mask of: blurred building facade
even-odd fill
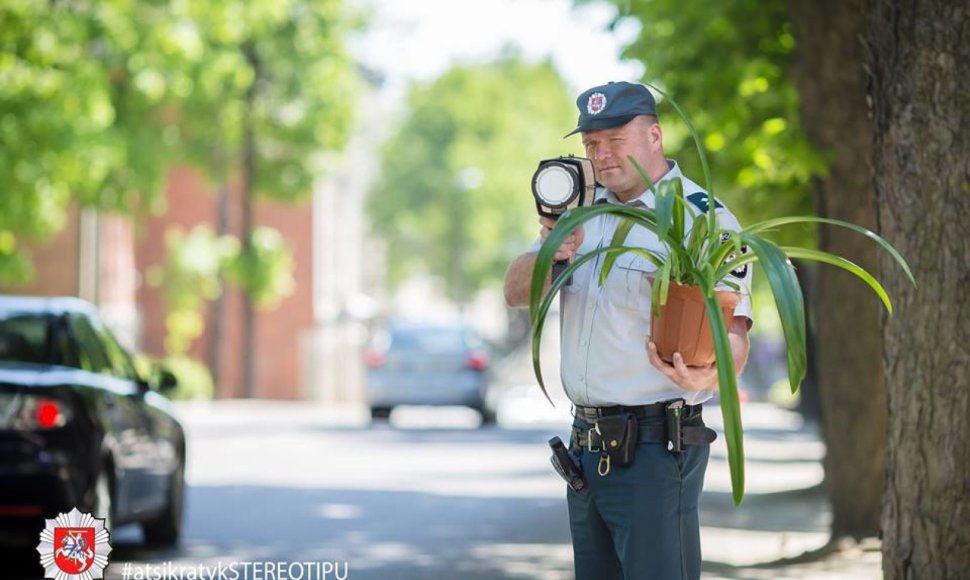
[[[289,205],[260,200],[254,204],[254,223],[281,231],[294,259],[295,292],[270,311],[255,311],[254,387],[256,397],[291,399],[300,398],[300,365],[299,334],[312,325],[312,295],[311,291],[313,243],[311,203],[307,202]],[[151,217],[139,222],[135,245],[136,262],[139,272],[145,272],[148,267],[163,264],[166,257],[165,235],[170,228],[177,227],[187,232],[202,224],[214,228],[218,218],[218,201],[215,189],[193,170],[180,168],[170,174],[166,191],[168,210],[161,216]],[[213,342],[216,302],[207,303],[205,315],[205,331],[192,345],[188,354],[193,358],[210,366],[218,359],[216,396],[222,398],[243,397],[244,338],[243,333],[243,293],[230,285],[225,285],[221,305],[223,315],[220,341]],[[137,303],[139,307],[141,348],[152,355],[163,355],[166,334],[164,298],[159,290],[143,283],[137,286]],[[229,187],[230,201],[226,232],[241,236],[241,212],[242,196],[238,187]]]
[[[365,70],[361,73],[373,89],[356,96],[358,110],[365,112],[357,117],[350,142],[344,151],[329,163],[334,169],[327,179],[318,183],[313,199],[314,254],[313,259],[313,325],[301,338],[301,350],[305,353],[303,371],[303,396],[310,399],[336,403],[363,402],[363,351],[368,332],[367,323],[380,313],[383,296],[385,260],[382,244],[375,240],[364,217],[364,199],[379,171],[380,158],[379,149],[387,135],[387,115],[377,88],[382,80],[373,73]]]
[[[214,225],[217,199],[209,186],[192,170],[181,168],[171,172],[165,194],[169,210],[162,216],[142,218],[106,214],[71,208],[65,229],[47,243],[31,245],[36,277],[30,284],[0,288],[0,292],[48,296],[75,295],[96,303],[106,322],[126,346],[159,358],[165,355],[165,305],[161,292],[145,283],[142,275],[149,267],[162,265],[166,258],[165,232],[174,226],[188,232],[197,225]],[[270,312],[255,311],[255,384],[257,397],[288,399],[300,398],[306,390],[301,336],[313,329],[313,204],[309,201],[294,205],[261,202],[255,203],[255,223],[280,229],[294,258],[295,292]],[[217,346],[211,339],[214,316],[213,302],[207,304],[205,311],[206,332],[193,342],[187,355],[208,365],[213,359],[212,347],[220,348],[221,371],[216,390],[217,398],[242,396],[243,340],[243,298],[239,290],[227,285],[224,290],[222,339]],[[238,221],[238,216],[230,216],[230,222]]]
[[[139,341],[139,320],[136,290],[138,284],[133,239],[135,230],[129,217],[104,215],[90,210],[81,210],[75,205],[69,208],[65,229],[47,243],[33,243],[29,247],[35,272],[34,280],[30,284],[0,287],[0,292],[49,296],[74,295],[98,304],[105,320],[110,325],[121,342],[130,348],[135,348]]]

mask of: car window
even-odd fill
[[[480,340],[475,333],[460,327],[420,327],[418,328],[400,328],[392,329],[390,333],[390,348],[397,349],[416,350],[429,353],[462,351],[469,348],[476,348],[480,346]]]
[[[51,320],[49,327],[53,353],[53,362],[60,365],[79,369],[82,368],[79,356],[79,350],[78,346],[71,336],[68,330],[68,323],[66,317],[61,317]]]
[[[0,318],[0,360],[9,361],[39,363],[49,363],[49,339],[50,317],[45,315],[22,313],[1,313]]]
[[[79,345],[79,357],[82,369],[93,372],[110,375],[114,374],[113,370],[97,334],[93,327],[86,317],[74,314],[70,316],[70,323],[72,331]]]
[[[130,360],[127,354],[107,328],[103,327],[99,331],[99,335],[105,348],[113,373],[116,377],[132,380],[136,380],[136,375]]]

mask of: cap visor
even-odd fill
[[[564,136],[565,138],[577,133],[609,129],[624,126],[635,118],[638,114],[624,115],[609,117],[591,119],[586,122],[579,125],[572,131]]]

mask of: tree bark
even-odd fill
[[[857,538],[877,535],[881,505],[880,500],[885,484],[885,437],[887,417],[879,301],[867,286],[851,274],[836,268],[823,266],[817,269],[816,298],[814,312],[816,369],[822,409],[822,431],[827,450],[824,463],[826,487],[833,510],[832,537],[851,536]],[[876,226],[872,181],[872,135],[866,100],[863,41],[867,0],[790,0],[789,7],[796,42],[795,79],[800,97],[800,108],[808,138],[829,156],[829,175],[814,182],[817,215],[849,221],[873,230]],[[841,255],[875,275],[877,266],[877,250],[871,240],[843,228],[819,226],[819,249]]]
[[[821,399],[818,380],[817,367],[817,335],[815,311],[818,303],[816,299],[819,264],[805,260],[793,260],[799,285],[802,289],[806,318],[806,371],[799,390],[799,401],[797,410],[805,421],[820,425],[822,420]]]
[[[870,92],[873,113],[876,202],[880,229],[910,262],[919,287],[915,289],[886,255],[879,258],[887,290],[895,302],[896,314],[884,320],[885,358],[889,410],[887,490],[883,501],[883,568],[886,578],[948,579],[966,577],[970,570],[970,338],[970,269],[970,96],[970,9],[964,0],[873,0],[866,39],[869,48]]]
[[[226,398],[231,390],[224,384],[223,364],[223,346],[225,319],[225,294],[227,290],[225,280],[220,272],[218,276],[219,294],[213,301],[211,307],[211,330],[208,347],[208,362],[213,381],[215,393],[215,398]],[[220,182],[219,190],[216,203],[216,236],[220,239],[230,232],[231,192],[229,181],[230,165],[226,149],[222,143],[225,136],[225,131],[220,131],[220,142],[215,145],[214,162]]]
[[[253,71],[253,79],[246,93],[243,107],[242,196],[241,226],[242,232],[242,254],[247,264],[251,264],[253,251],[252,240],[254,225],[253,212],[256,153],[255,142],[254,114],[257,85],[260,79],[260,64],[255,47],[251,41],[244,45],[244,53]],[[253,398],[257,396],[255,335],[256,331],[254,302],[250,292],[246,291],[243,296],[243,398]]]

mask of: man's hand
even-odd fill
[[[684,363],[682,355],[674,352],[672,365],[659,357],[655,343],[650,341],[647,347],[648,358],[652,365],[683,390],[691,392],[713,390],[718,387],[718,377],[716,363],[704,367],[688,366]],[[737,315],[730,323],[728,331],[728,337],[731,348],[736,376],[740,376],[746,364],[749,350],[748,331],[748,318]]]
[[[556,261],[566,260],[571,262],[584,239],[584,231],[582,226],[580,226],[568,236],[558,250],[554,257]],[[555,225],[556,221],[545,217],[540,217],[539,222],[541,225],[540,236],[543,243]]]
[[[682,389],[690,392],[713,390],[718,384],[716,363],[705,367],[693,366],[688,366],[684,363],[683,358],[679,352],[673,354],[673,364],[668,363],[659,357],[655,343],[651,341],[648,346],[648,356],[652,365]]]

